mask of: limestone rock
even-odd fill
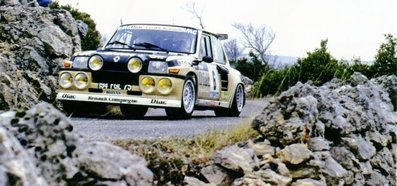
[[[321,181],[312,184],[327,185],[362,185],[371,183],[371,185],[396,185],[396,141],[397,114],[394,106],[397,81],[397,76],[384,76],[370,80],[359,73],[354,73],[348,81],[334,79],[321,86],[317,87],[309,83],[298,83],[270,102],[260,115],[256,117],[252,123],[252,127],[260,133],[262,138],[269,140],[271,145],[276,151],[276,156],[271,157],[267,154],[260,158],[260,169],[271,169],[276,173],[289,172],[283,176],[291,177],[295,180],[312,179]],[[275,162],[282,160],[285,164],[288,171],[282,168]],[[301,157],[299,152],[307,145],[306,156]],[[291,183],[294,185],[308,182],[302,182]],[[258,144],[248,144],[251,148]],[[292,147],[297,145],[302,149]],[[299,163],[299,166],[292,166]]]
[[[293,144],[286,147],[278,153],[278,156],[282,161],[290,163],[296,165],[306,161],[312,157],[313,155],[311,151],[309,150],[308,149],[306,145],[302,144]]]
[[[32,160],[16,138],[8,133],[3,127],[0,127],[0,185],[33,185],[44,186],[48,185],[48,184],[40,173],[40,172],[35,165],[35,162]]]
[[[254,165],[255,167],[256,161],[254,151],[251,149],[245,148],[241,148],[235,145],[233,146],[227,147],[223,149],[218,151],[213,155],[212,159],[214,163],[222,167],[231,171],[233,171],[239,174],[242,174],[252,172]]]
[[[146,166],[145,160],[118,147],[102,142],[94,142],[88,143],[78,134],[73,131],[73,126],[70,122],[67,117],[48,103],[41,103],[27,111],[7,112],[0,115],[0,125],[8,130],[8,132],[16,137],[26,153],[30,156],[30,160],[38,171],[39,177],[42,176],[48,183],[48,185],[100,185],[106,183],[106,185],[152,185],[153,174]],[[35,169],[32,169],[33,173]]]
[[[72,53],[80,50],[80,37],[77,29],[77,25],[70,13],[64,10],[54,10],[38,6],[36,0],[7,0],[0,2],[0,78],[0,110],[7,110],[11,108],[27,108],[32,106],[41,100],[51,102],[55,100],[56,81],[55,74],[58,68],[60,62],[72,55]]]
[[[202,169],[201,168],[201,173],[209,182],[214,184],[217,185],[225,185],[223,186],[229,185],[232,181],[228,175],[226,171],[219,167],[215,165],[212,165],[205,167]]]

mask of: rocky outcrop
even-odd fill
[[[68,11],[60,10],[53,10],[38,6],[35,0],[10,0],[5,1],[0,1],[0,93],[0,110],[6,110],[17,107],[29,107],[41,100],[53,102],[55,97],[55,91],[57,82],[54,76],[60,62],[72,55],[73,52],[80,50],[80,38],[76,22]]]
[[[0,184],[3,185],[152,185],[153,174],[146,166],[145,160],[119,147],[102,142],[87,142],[79,135],[73,132],[73,127],[66,116],[47,103],[41,103],[27,111],[11,112],[7,112],[0,115]]]
[[[395,91],[396,76],[382,77],[370,80],[362,75],[355,72],[347,82],[335,79],[319,87],[308,84],[299,83],[289,89],[273,100],[253,122],[252,126],[261,134],[257,139],[222,149],[213,155],[212,164],[202,169],[202,174],[208,182],[218,185],[334,185],[396,185],[396,139],[397,113],[393,111],[393,107],[389,93]]]

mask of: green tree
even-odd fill
[[[388,75],[397,75],[397,46],[396,48],[397,42],[397,38],[393,37],[394,36],[390,34],[386,34],[385,37],[386,41],[380,45],[380,47],[375,57],[375,62],[372,68],[375,74],[374,73],[375,76]]]
[[[268,68],[268,65],[259,60],[258,56],[256,55],[252,52],[249,53],[249,58],[242,58],[232,63],[235,68],[241,72],[244,76],[246,76],[251,79],[255,82],[256,81],[260,78],[261,74],[264,70]]]
[[[320,85],[332,79],[335,75],[336,70],[338,66],[338,61],[332,57],[330,53],[327,50],[327,46],[328,40],[322,40],[319,48],[315,49],[314,52],[308,52],[306,57],[298,60],[296,67],[300,69],[299,72],[298,80],[304,83],[310,80],[316,85]]]
[[[75,20],[80,20],[84,22],[84,23],[88,25],[88,30],[86,36],[80,35],[81,41],[81,46],[82,50],[93,50],[97,49],[100,43],[101,39],[100,33],[96,30],[96,24],[92,18],[91,19],[90,15],[84,12],[80,12],[78,9],[74,8],[70,5],[60,5],[58,1],[54,1],[56,2],[51,3],[49,7],[52,9],[63,9],[69,11]]]

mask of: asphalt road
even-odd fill
[[[240,116],[241,117],[215,117],[214,111],[195,111],[192,118],[188,120],[167,120],[164,109],[150,109],[142,120],[134,120],[118,118],[71,118],[75,130],[84,136],[89,140],[97,140],[104,141],[118,139],[145,139],[169,137],[188,137],[214,130],[225,130],[231,128],[243,122],[251,122],[254,117],[259,114],[268,103],[266,99],[264,100],[248,100]]]

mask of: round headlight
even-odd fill
[[[128,70],[133,73],[138,73],[142,68],[142,61],[138,58],[131,58],[128,63]]]
[[[66,72],[65,72],[61,74],[59,78],[59,84],[62,88],[66,89],[71,87],[73,84],[73,78],[71,74],[72,73]]]
[[[103,66],[104,63],[102,57],[98,56],[99,55],[96,55],[92,56],[89,60],[89,64],[88,64],[90,69],[96,71],[100,70]]]
[[[81,73],[77,74],[74,78],[74,83],[75,87],[79,89],[83,89],[87,87],[88,85],[88,76],[84,73]]]
[[[140,87],[142,91],[143,92],[148,94],[153,92],[155,88],[155,80],[153,78],[149,77],[145,77],[141,79]]]
[[[158,92],[164,95],[169,94],[172,90],[172,85],[173,85],[171,80],[167,78],[163,78],[159,80],[157,84],[157,88]]]

